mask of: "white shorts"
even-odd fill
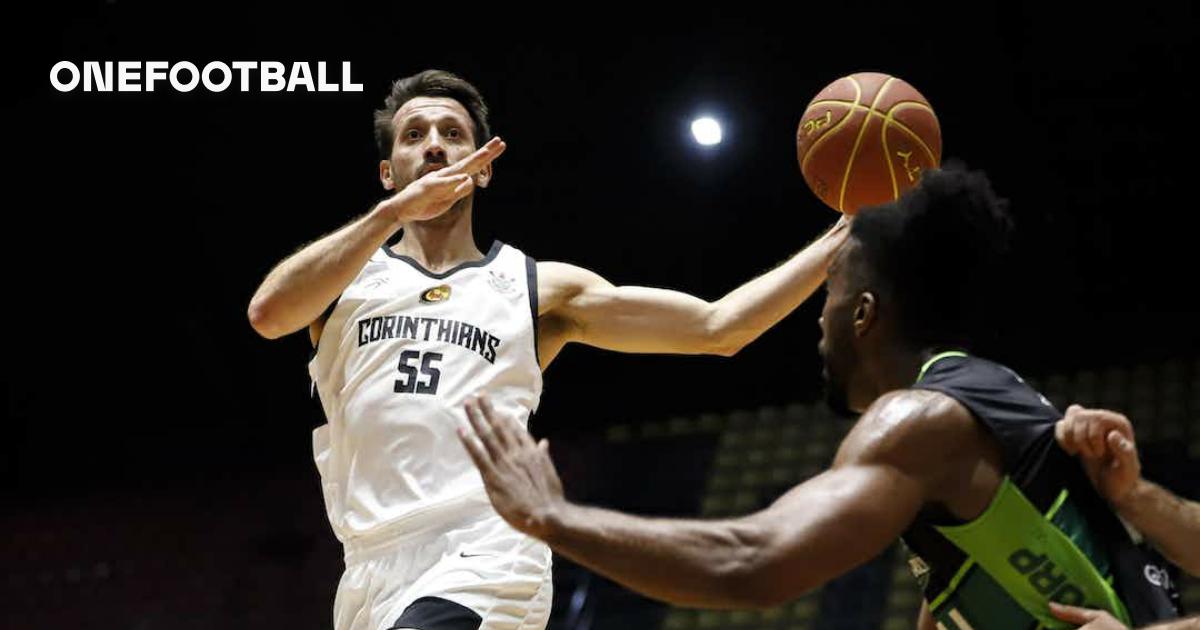
[[[422,630],[543,630],[548,622],[552,600],[551,551],[542,543],[515,531],[490,509],[449,525],[431,526],[404,534],[351,539],[345,543],[345,569],[337,590],[334,608],[335,630],[384,630],[392,628],[415,628]]]

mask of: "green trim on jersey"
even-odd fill
[[[959,548],[1018,604],[1025,612],[1047,628],[1055,629],[1072,627],[1049,614],[1048,601],[1107,610],[1127,625],[1131,625],[1128,612],[1104,575],[1108,571],[1107,561],[1098,566],[1091,558],[1103,559],[1087,531],[1085,521],[1063,491],[1045,517],[1006,476],[990,505],[979,517],[966,524],[954,526],[935,526],[936,530]],[[943,601],[957,589],[953,581],[947,590],[936,598],[935,602]],[[964,565],[959,574],[966,575],[971,567]]]
[[[1007,591],[977,564],[972,563],[959,587],[952,592],[946,592],[949,596],[939,609],[930,608],[931,614],[938,623],[947,630],[1011,630],[1032,628],[1037,621],[1017,604]]]
[[[952,357],[965,357],[969,356],[965,352],[957,351],[947,351],[938,354],[932,357],[924,363],[920,370],[915,382],[919,383],[927,370],[935,363],[943,358]]]
[[[931,610],[939,607],[956,589],[968,572],[976,563],[972,558],[967,558],[945,588],[929,605]]]
[[[1067,498],[1068,494],[1067,490],[1063,489],[1047,512],[1045,517],[1049,520],[1053,520],[1059,510],[1064,504]]]

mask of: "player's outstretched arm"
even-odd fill
[[[915,434],[927,423],[906,422],[895,413],[868,412],[842,446],[833,468],[795,487],[766,509],[741,518],[714,520],[646,518],[566,502],[545,441],[538,444],[511,418],[497,416],[483,399],[473,399],[466,408],[473,428],[459,432],[481,474],[496,511],[517,529],[546,541],[552,548],[583,565],[648,596],[680,605],[710,608],[755,608],[775,606],[794,598],[872,558],[894,542],[925,502],[929,487],[944,459],[923,457],[930,435]]]
[[[263,337],[275,339],[297,331],[316,321],[360,272],[372,254],[407,221],[428,219],[443,213],[457,201],[472,193],[474,186],[472,176],[505,151],[505,143],[496,137],[470,156],[448,167],[428,173],[345,226],[304,247],[280,263],[269,273],[252,298],[247,313],[252,327]]]
[[[1056,426],[1056,437],[1060,446],[1069,453],[1079,456],[1089,477],[1099,493],[1106,498],[1122,517],[1135,527],[1172,562],[1192,575],[1200,575],[1200,547],[1195,541],[1200,540],[1200,503],[1179,497],[1158,485],[1143,478],[1132,426],[1128,419],[1120,413],[1101,409],[1088,409],[1073,404]]]
[[[1088,609],[1054,603],[1052,601],[1050,608],[1053,615],[1057,618],[1068,623],[1073,624],[1080,630],[1129,630],[1126,626],[1106,611]],[[1200,616],[1194,616],[1183,618],[1156,623],[1150,626],[1144,626],[1139,630],[1200,630]]]
[[[776,268],[744,284],[718,300],[710,302],[678,291],[634,286],[615,286],[594,272],[564,263],[546,262],[538,263],[539,314],[562,324],[553,328],[555,337],[546,340],[555,347],[573,341],[621,352],[733,355],[785,317],[815,292],[825,280],[828,263],[849,234],[849,221],[842,220],[807,247]]]
[[[1182,498],[1160,486],[1140,477],[1135,486],[1121,502],[1114,504],[1119,514],[1132,524],[1161,551],[1166,558],[1191,575],[1200,576],[1200,519],[1200,503]]]

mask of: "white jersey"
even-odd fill
[[[491,510],[478,473],[455,432],[466,423],[463,401],[475,392],[487,393],[496,410],[525,424],[539,402],[543,379],[536,355],[536,269],[534,261],[516,249],[495,241],[485,258],[436,275],[385,247],[376,252],[341,296],[326,323],[309,368],[328,422],[314,431],[314,457],[321,476],[328,517],[336,535],[343,541],[386,531],[404,531],[407,523],[437,521],[439,511]]]

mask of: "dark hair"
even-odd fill
[[[414,75],[394,81],[383,108],[374,112],[374,132],[381,159],[386,159],[390,156],[395,132],[392,119],[399,108],[406,102],[416,97],[447,97],[456,100],[466,109],[474,124],[473,134],[476,148],[490,140],[491,134],[488,122],[488,108],[478,90],[467,81],[449,72],[438,70],[426,70]]]
[[[986,174],[952,163],[943,168],[925,172],[916,186],[894,202],[861,211],[853,222],[851,234],[858,241],[866,273],[895,309],[902,337],[909,343],[923,345],[967,345],[989,329],[988,315],[995,311],[991,302],[1003,292],[1003,263],[1009,249],[1012,224],[1007,201],[996,196]]]

